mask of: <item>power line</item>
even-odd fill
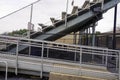
[[[41,0],[38,0],[26,6],[19,9],[8,14],[0,18],[1,19],[5,18],[11,15],[24,9],[30,6],[39,2]]]

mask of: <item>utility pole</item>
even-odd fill
[[[67,27],[67,16],[68,8],[69,0],[67,0],[66,5],[66,10],[65,21],[65,27]]]
[[[114,16],[114,22],[113,35],[113,39],[112,46],[113,44],[113,49],[116,49],[116,29],[117,17],[117,4],[115,5]]]
[[[31,4],[30,17],[30,22],[27,24],[29,24],[28,27],[28,39],[30,39],[31,32],[32,22],[33,10],[33,4]],[[29,45],[29,57],[31,53],[31,45]]]

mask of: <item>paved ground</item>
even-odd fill
[[[17,77],[14,73],[8,73],[8,80],[49,80],[47,78],[41,79],[39,77],[35,76],[32,76],[28,75],[30,76],[26,75],[21,75],[20,73]],[[0,80],[5,80],[4,75],[5,77],[4,73],[5,74],[4,72],[0,72]]]

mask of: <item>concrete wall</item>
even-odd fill
[[[106,79],[101,79],[88,77],[82,76],[78,76],[65,74],[55,73],[50,73],[50,75],[49,80],[104,80]]]

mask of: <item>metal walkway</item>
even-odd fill
[[[39,75],[42,77],[43,75],[47,77],[49,72],[54,72],[68,74],[80,76],[86,76],[98,78],[111,80],[120,78],[119,75],[119,70],[120,72],[119,65],[119,56],[119,51],[105,48],[99,48],[84,46],[80,46],[64,44],[57,43],[45,41],[32,39],[20,38],[18,37],[0,36],[0,42],[7,44],[13,44],[17,46],[16,51],[15,53],[5,52],[7,51],[1,51],[0,54],[0,60],[2,61],[6,61],[8,64],[8,71],[13,72],[17,73],[15,74],[21,73],[26,74]],[[41,56],[33,56],[29,54],[23,55],[24,54],[19,54],[18,49],[19,51],[19,45],[25,46],[30,47],[28,46],[39,48],[37,47],[41,48],[41,52],[38,54],[41,54]],[[52,49],[53,50],[57,50],[60,52],[64,51],[64,53],[70,54],[74,54],[74,60],[70,60],[58,59],[49,57],[49,54],[53,53],[49,51]],[[1,63],[0,62],[0,66],[6,67],[5,66],[5,65]],[[109,69],[115,69],[114,72],[109,71]],[[44,49],[45,51],[47,48],[47,55],[45,55]],[[112,65],[112,68],[109,68],[109,65]],[[85,57],[85,55],[85,54],[90,56]],[[77,61],[76,57],[80,57],[79,58]],[[115,58],[114,60],[110,59],[114,57]],[[0,70],[5,70],[1,67],[0,67],[1,69]],[[57,51],[56,53],[53,54],[57,54]],[[91,58],[91,60],[88,59]],[[70,52],[72,53],[69,53]],[[85,58],[85,61],[84,59]]]

